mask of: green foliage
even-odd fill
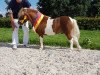
[[[90,18],[86,17],[88,18],[84,17],[83,18],[79,17],[76,17],[76,19],[78,23],[80,29],[89,30],[100,30],[100,17],[98,18]],[[0,28],[4,27],[7,28],[11,28],[10,21],[10,19],[8,18],[0,18]]]
[[[73,17],[80,16],[90,16],[88,17],[95,16],[100,16],[100,1],[98,0],[92,0],[94,1],[90,0],[39,0],[38,5],[37,3],[38,8],[40,11],[41,12],[46,15],[50,16],[54,18],[60,16],[64,16],[62,15],[66,16],[64,15]]]
[[[85,48],[95,49],[99,49],[100,51],[100,43],[99,45],[100,41],[100,30],[95,30],[97,31],[93,30],[91,31],[89,30],[81,30],[81,31],[80,35],[81,33],[80,38],[79,40],[82,47]]]
[[[6,28],[11,27],[10,23],[10,19],[8,18],[0,18],[0,28],[4,27],[8,27]]]
[[[100,30],[100,17],[98,18],[90,18],[86,17],[88,18],[84,17],[82,18],[80,17],[75,18],[77,19],[78,24],[80,28],[80,29],[89,30]]]
[[[100,1],[98,0],[93,0],[88,8],[87,16],[92,17],[100,16]]]
[[[84,46],[86,48],[94,49],[95,48],[93,43],[92,38],[88,37],[87,37],[85,38],[84,38],[82,42],[82,46]]]
[[[63,15],[66,10],[62,8],[65,8],[67,6],[68,6],[69,1],[67,0],[62,0],[64,1],[60,0],[39,0],[38,4],[38,8],[43,14],[53,17],[57,17]],[[68,8],[66,8],[66,9],[67,9]]]

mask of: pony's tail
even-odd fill
[[[76,36],[79,40],[80,35],[80,31],[78,25],[77,26],[77,22],[74,18],[73,21],[74,28],[73,31],[74,36]]]

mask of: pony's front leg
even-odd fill
[[[40,50],[43,50],[43,37],[40,36]]]

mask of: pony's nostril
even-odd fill
[[[19,20],[17,23],[20,24]]]
[[[20,21],[16,22],[20,25],[21,25],[21,22]]]

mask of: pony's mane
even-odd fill
[[[31,8],[21,8],[18,14],[18,16],[19,18],[22,14],[22,12],[29,11],[31,11],[35,13],[40,12],[38,10]]]
[[[39,12],[37,9],[29,8],[27,9],[36,13]]]

